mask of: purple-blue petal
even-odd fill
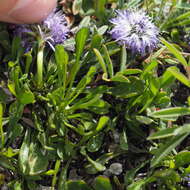
[[[53,45],[60,44],[64,42],[68,37],[68,35],[70,31],[68,27],[68,24],[66,20],[64,15],[63,15],[61,11],[57,12],[54,12],[49,15],[47,19],[43,21],[43,25],[47,28],[49,29],[51,37],[53,40]]]
[[[149,17],[150,16],[147,16],[145,12],[141,10],[137,11],[127,10],[120,10],[116,11],[117,15],[115,18],[110,19],[110,21],[114,26],[110,33],[112,36],[112,38],[116,40],[120,44],[125,44],[127,48],[131,50],[133,54],[134,53],[137,53],[143,55],[152,52],[157,46],[159,41],[158,38],[159,32],[157,28],[151,21]]]
[[[13,35],[16,36],[20,37],[22,40],[22,45],[25,49],[26,50],[30,50],[32,46],[32,41],[36,40],[35,39],[31,40],[31,35],[28,35],[28,33],[34,32],[38,32],[42,39],[45,41],[54,49],[53,46],[58,45],[56,44],[61,44],[68,38],[70,30],[67,22],[64,15],[63,15],[61,11],[55,12],[57,11],[53,11],[43,22],[39,25],[42,30],[38,31],[32,29],[32,25],[27,24],[13,25],[10,26],[13,32]]]

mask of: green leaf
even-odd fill
[[[173,23],[172,27],[178,26],[182,26],[189,25],[190,23],[190,19],[185,20],[174,24]]]
[[[42,154],[39,144],[36,141],[35,137],[30,134],[32,133],[28,130],[27,129],[24,140],[19,153],[19,164],[21,172],[26,175],[37,175],[45,171],[47,167],[48,163],[47,157],[46,156]]]
[[[136,8],[141,1],[142,0],[130,0],[127,4],[127,8],[130,8],[128,9],[132,8]],[[120,1],[121,1],[122,0],[120,0]]]
[[[126,69],[121,72],[123,75],[129,75],[138,74],[142,73],[142,70],[138,69]]]
[[[14,190],[22,190],[23,189],[22,186],[21,182],[17,181],[16,181],[14,185]]]
[[[16,101],[15,102],[11,104],[9,109],[9,113],[11,113],[10,116],[9,121],[9,125],[11,128],[15,128],[15,126],[19,120],[22,116],[24,108],[24,105],[19,103],[20,102]]]
[[[185,125],[179,127],[167,128],[159,131],[153,134],[148,137],[148,140],[152,140],[157,139],[165,138],[178,135],[185,134],[190,132],[190,126],[189,124],[185,124]]]
[[[87,157],[87,159],[95,169],[99,172],[105,171],[106,167],[100,163],[91,159],[90,157]]]
[[[108,122],[110,118],[106,116],[102,116],[99,120],[98,124],[96,128],[97,133],[98,132],[101,131]]]
[[[88,142],[86,148],[87,146],[87,150],[90,152],[95,152],[99,150],[102,144],[103,140],[103,134],[98,134],[98,135],[91,137]]]
[[[120,72],[116,73],[116,75],[111,78],[111,81],[120,82],[126,83],[130,83],[130,80],[126,77],[120,73],[118,73]]]
[[[79,28],[89,27],[91,22],[91,17],[89,16],[85,16],[79,24],[78,27]],[[80,0],[80,1],[81,1],[82,0]]]
[[[182,107],[174,107],[170,108],[167,108],[159,110],[149,114],[150,117],[158,118],[162,119],[167,118],[173,118],[185,115],[189,115],[190,113],[190,108]]]
[[[102,21],[104,19],[105,15],[105,6],[107,2],[107,0],[95,0],[96,14],[97,17]]]
[[[86,152],[84,145],[82,148],[81,146],[80,152],[83,156],[84,155],[89,162],[97,171],[101,172],[105,170],[106,168],[104,165],[97,161],[95,161],[88,156]]]
[[[166,70],[162,76],[160,80],[160,87],[162,88],[166,88],[170,86],[172,84],[173,84],[176,79],[174,75],[170,72],[167,70]],[[174,69],[179,70],[177,68]]]
[[[60,160],[57,160],[55,164],[55,170],[52,171],[54,171],[53,176],[52,182],[52,186],[53,188],[56,184],[57,180],[57,173],[58,173],[60,168],[61,162]]]
[[[93,3],[91,1],[87,0],[83,0],[82,3],[82,7],[85,12],[89,11],[89,10],[93,9]]]
[[[120,156],[120,153],[116,153],[110,152],[111,153],[107,153],[100,156],[96,161],[97,162],[103,165],[104,165],[110,161],[108,160],[110,160],[118,156],[119,154]],[[87,173],[90,174],[95,174],[99,172],[94,166],[94,165],[90,163],[91,164],[86,165],[85,168]]]
[[[97,31],[99,35],[104,35],[108,29],[108,25],[104,25],[100,27],[100,29],[99,27]]]
[[[157,179],[153,177],[149,177],[151,178],[142,179],[132,183],[131,185],[127,187],[127,190],[142,190],[142,187],[148,183],[150,183],[156,180]]]
[[[62,45],[57,45],[55,49],[55,57],[57,66],[58,78],[58,82],[60,87],[63,86],[63,96],[66,88],[67,72],[67,67],[69,59],[69,57],[67,53]]]
[[[70,99],[67,103],[67,105],[74,101],[82,92],[85,88],[92,80],[96,72],[96,68],[95,66],[91,66],[87,74],[79,81],[77,86],[76,87],[70,95],[69,99]]]
[[[25,69],[25,73],[28,74],[29,74],[30,66],[32,62],[33,59],[32,58],[31,52],[32,54],[31,50],[30,52],[28,52],[25,54],[23,55],[26,57],[26,61],[25,65],[26,63]]]
[[[42,45],[40,46],[39,44],[39,48],[37,54],[37,72],[36,76],[37,80],[37,87],[39,88],[43,87],[43,82],[44,84],[43,77],[43,73],[44,67],[43,69],[44,55],[44,46]]]
[[[188,87],[190,87],[190,80],[183,74],[177,70],[176,71],[175,67],[171,67],[167,69],[172,75],[182,83]]]
[[[79,100],[81,101],[76,102],[70,109],[70,110],[83,109],[87,109],[91,106],[96,106],[96,104],[101,102],[100,97],[102,95],[98,94],[96,95],[90,99],[84,99],[86,98]],[[84,102],[82,101],[87,100]]]
[[[109,178],[103,176],[99,176],[95,179],[94,184],[94,189],[97,190],[112,190],[112,186],[110,182]]]
[[[27,174],[29,172],[28,169],[28,157],[29,153],[30,137],[30,133],[31,133],[28,129],[25,134],[25,136],[21,147],[20,149],[19,156],[18,160],[19,158],[19,166],[20,170],[23,174]]]
[[[138,166],[137,167],[126,171],[126,173],[124,177],[124,179],[126,186],[133,183],[134,181],[135,175],[136,177],[136,173],[148,163],[149,163],[149,160],[147,160],[143,162]]]
[[[189,134],[189,133],[185,134],[179,135],[172,137],[174,138],[171,138],[163,144],[157,149],[153,158],[151,162],[151,167],[154,167],[155,166],[167,156],[170,152],[184,140]]]
[[[24,91],[26,92],[19,93],[18,97],[17,97],[20,103],[26,105],[26,104],[30,104],[35,102],[35,98],[33,93],[30,91]]]
[[[120,146],[122,150],[128,150],[129,146],[128,148],[128,142],[126,132],[124,129],[120,136]]]
[[[119,9],[123,9],[121,8],[124,7],[125,0],[118,0],[119,8]]]
[[[67,39],[63,42],[65,43],[61,45],[66,49],[71,50],[73,50],[73,46],[74,48],[76,44],[76,42],[74,37],[71,37]]]
[[[190,11],[187,12],[183,13],[185,14],[179,14],[181,15],[173,19],[170,19],[168,23],[167,21],[165,25],[164,23],[164,27],[171,27],[178,26],[184,23],[184,25],[186,21],[188,25],[189,19]],[[188,5],[190,4],[186,5],[186,7],[184,4],[183,9],[187,8],[188,10]],[[178,7],[181,8],[183,7]]]
[[[89,105],[91,106],[87,109],[97,114],[102,114],[100,115],[104,114],[108,114],[109,112],[110,104],[107,103],[107,102],[100,99],[98,100],[92,105]]]
[[[76,61],[79,62],[81,56],[84,50],[85,45],[87,38],[89,34],[89,29],[87,28],[83,28],[81,29],[80,29],[78,33],[76,35]]]
[[[175,183],[178,182],[178,184],[181,180],[181,178],[179,174],[175,170],[171,169],[166,169],[162,170],[157,170],[153,175],[153,177],[157,178],[155,179],[160,179],[165,181],[167,180],[171,181]]]
[[[90,45],[90,50],[88,52],[86,57],[85,58],[84,62],[87,62],[91,60],[92,59],[94,59],[94,54],[93,50],[94,48],[99,49],[101,48],[102,42],[103,37],[100,35],[96,33],[96,34],[93,35],[92,38]]]
[[[112,87],[108,90],[110,91],[109,93],[117,97],[127,98],[142,94],[144,90],[144,83],[143,81],[138,79],[138,78],[130,76],[130,77],[126,78],[129,79],[129,83],[125,82],[126,83],[119,83],[113,87]]]
[[[98,49],[101,47],[102,37],[101,35],[97,34],[95,34],[92,38],[91,45],[91,49],[95,48]],[[94,55],[93,54],[93,56],[94,56]]]
[[[178,168],[183,166],[187,164],[189,165],[190,163],[190,152],[188,151],[183,151],[185,152],[181,152],[177,154],[174,158],[175,164],[175,168]]]
[[[180,16],[179,16],[172,21],[172,22],[177,21],[183,20],[190,17],[190,11],[186,12],[184,14],[180,14]]]
[[[177,4],[176,7],[177,8],[185,10],[190,10],[190,6],[189,2],[184,3],[182,2],[181,2]],[[188,18],[188,15],[187,16]]]
[[[149,87],[153,95],[156,96],[159,91],[160,87],[160,82],[158,78],[151,75],[147,78],[149,78]]]
[[[21,56],[22,52],[21,39],[18,37],[16,37],[13,39],[11,52],[12,54],[12,58],[14,61],[19,60],[17,59]]]
[[[153,121],[153,120],[148,117],[144,116],[137,115],[136,118],[139,122],[147,125],[151,124]]]
[[[64,190],[62,189],[68,190],[67,187],[66,183],[67,179],[67,175],[68,167],[70,166],[71,158],[66,164],[62,170],[59,178],[58,186],[58,190]]]
[[[178,60],[178,61],[182,63],[182,65],[186,67],[187,65],[188,67],[188,63],[187,62],[181,53],[178,49],[176,49],[174,45],[168,42],[164,39],[162,38],[161,40],[162,42],[168,49]]]
[[[81,29],[77,32],[75,40],[76,40],[76,61],[72,67],[70,71],[70,74],[68,80],[68,84],[70,81],[69,88],[67,90],[67,98],[70,94],[70,92],[72,87],[77,73],[80,67],[80,59],[84,50],[85,44],[89,34],[89,29],[87,28],[83,28]]]
[[[22,134],[23,130],[23,126],[21,124],[15,123],[14,126],[11,131],[9,138],[10,138],[10,142],[14,142],[16,138],[20,136]]]
[[[73,181],[75,180],[69,180],[66,184],[66,190],[92,190],[83,180],[79,180]]]
[[[22,91],[21,88],[19,81],[19,76],[21,71],[19,66],[17,66],[13,68],[13,76],[14,86],[11,86],[15,89],[16,95],[20,93]],[[11,88],[8,89],[12,92],[11,90],[14,90]]]
[[[94,48],[93,50],[94,50],[95,55],[96,55],[101,66],[104,73],[105,73],[107,79],[108,74],[105,61],[104,60],[101,54],[98,50]]]
[[[121,72],[125,70],[126,69],[127,59],[127,51],[125,45],[123,45],[121,51],[121,57],[120,70]]]
[[[174,136],[174,131],[175,133],[176,128],[166,128],[168,129],[164,129],[157,132],[151,135],[147,138],[147,140],[151,140],[165,138],[169,137]]]
[[[113,77],[114,73],[113,68],[113,64],[108,51],[106,46],[104,45],[103,44],[103,49],[106,63],[107,65],[109,76],[111,79]]]
[[[153,71],[157,66],[158,65],[158,61],[154,60],[153,59],[149,65],[148,63],[148,65],[144,70],[141,75],[141,78],[145,78],[145,77],[148,73]]]
[[[11,82],[13,81],[8,81],[8,88],[11,93],[15,96],[16,96],[16,94],[15,83]]]
[[[30,170],[29,175],[38,175],[46,170],[48,165],[48,161],[46,155],[43,155],[41,150],[39,144],[38,144],[33,140],[35,139],[33,139],[30,145],[30,150],[28,160],[29,170],[29,172]]]

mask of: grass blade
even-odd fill
[[[178,145],[187,137],[189,133],[188,134],[184,134],[176,136],[170,139],[165,143],[157,150],[155,155],[151,162],[151,167],[154,167],[155,166],[167,156],[174,148]]]
[[[180,63],[181,61],[181,64],[185,67],[189,66],[188,65],[187,61],[185,59],[181,53],[178,49],[176,49],[174,45],[168,42],[164,39],[162,38],[161,40],[163,44],[167,47],[170,52],[177,58]]]

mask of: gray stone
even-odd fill
[[[122,173],[123,169],[122,168],[122,164],[118,163],[113,163],[112,165],[111,163],[109,170],[112,174],[116,175],[120,175]]]

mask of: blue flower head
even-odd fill
[[[49,30],[50,35],[53,41],[53,45],[60,44],[61,44],[67,39],[69,31],[70,31],[67,25],[68,25],[67,21],[66,21],[65,17],[62,13],[61,11],[57,11],[59,12],[54,12],[49,15],[46,20],[43,21],[42,25]]]
[[[143,55],[151,52],[156,48],[159,41],[158,38],[159,33],[158,29],[151,21],[149,16],[147,16],[145,12],[141,10],[137,11],[129,10],[119,10],[116,17],[111,19],[110,21],[114,26],[110,33],[111,34],[113,39],[115,39],[119,43],[127,46],[125,47],[131,50],[133,54],[137,53]]]
[[[32,45],[32,42],[36,39],[31,40],[31,35],[28,34],[31,33],[38,33],[38,35],[40,35],[42,39],[48,43],[53,50],[54,48],[54,46],[58,44],[62,44],[68,37],[70,31],[66,20],[64,15],[63,15],[61,11],[55,12],[57,11],[53,11],[40,25],[39,23],[38,27],[34,27],[34,25],[26,24],[21,24],[15,25],[11,27],[13,30],[13,35],[15,36],[19,36],[22,40],[22,44],[25,49],[31,49]],[[37,29],[39,30],[34,30]]]

